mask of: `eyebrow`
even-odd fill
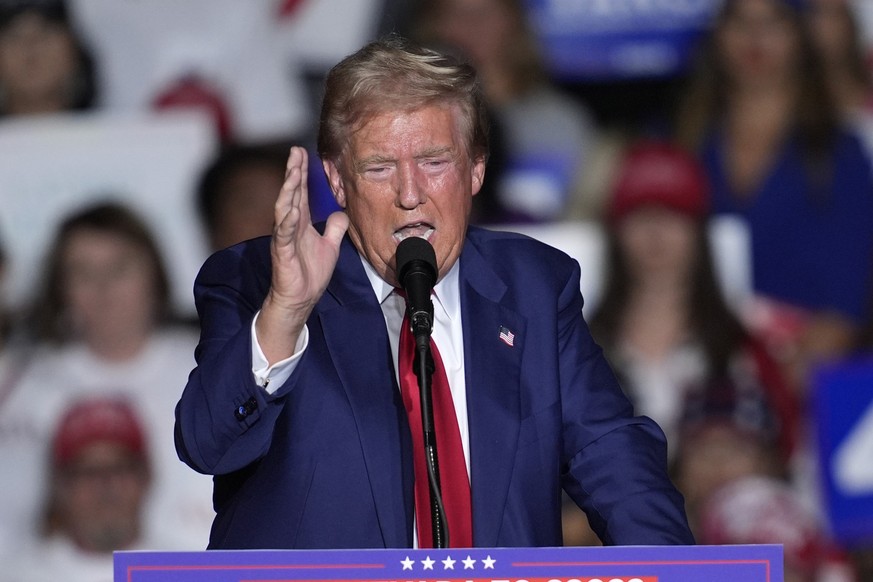
[[[392,157],[377,154],[356,161],[354,164],[355,170],[361,170],[367,166],[375,164],[392,163],[397,160]],[[452,152],[452,146],[435,146],[424,150],[413,157],[417,160],[435,157]]]
[[[390,163],[395,161],[394,158],[377,154],[355,161],[354,164],[355,169],[358,170],[370,165],[377,164]]]
[[[442,155],[446,153],[452,153],[452,146],[438,146],[436,147],[429,148],[420,153],[415,156],[415,159],[418,159],[434,157]]]

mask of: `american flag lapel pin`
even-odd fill
[[[513,348],[514,344],[515,334],[506,327],[502,325],[499,328],[499,339],[509,346]]]

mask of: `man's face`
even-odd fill
[[[385,281],[398,285],[395,267],[396,246],[407,236],[421,236],[434,246],[440,279],[452,266],[461,253],[473,197],[480,190],[485,170],[485,160],[471,160],[459,122],[460,115],[456,107],[449,105],[432,105],[408,112],[386,112],[374,116],[352,133],[341,159],[341,169],[331,160],[323,163],[337,201],[350,218],[349,234],[354,244]]]
[[[124,446],[111,441],[98,441],[87,446],[61,471],[58,485],[58,501],[65,531],[81,548],[89,551],[106,553],[128,547],[140,534],[141,511],[147,494],[150,482],[148,470],[142,457],[131,452]]]

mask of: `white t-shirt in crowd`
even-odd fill
[[[74,401],[89,395],[122,395],[128,397],[140,413],[150,448],[153,476],[152,489],[145,512],[147,530],[178,541],[178,549],[205,550],[213,517],[211,478],[197,473],[179,461],[174,444],[174,410],[194,363],[193,354],[198,335],[192,330],[176,329],[156,332],[138,357],[122,363],[108,362],[97,358],[79,343],[60,347],[38,347],[27,359],[25,371],[0,404],[0,473],[0,488],[5,498],[0,507],[0,553],[13,552],[18,545],[37,539],[41,509],[46,495],[50,441],[62,413]]]

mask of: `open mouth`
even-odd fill
[[[396,231],[393,236],[398,243],[409,237],[419,237],[428,240],[432,235],[435,229],[429,223],[415,223],[404,226]]]

